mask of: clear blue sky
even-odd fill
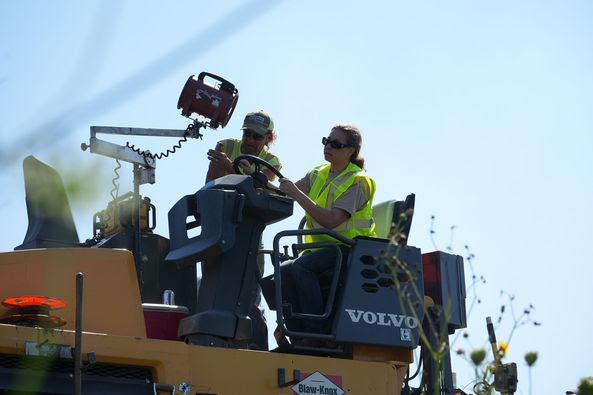
[[[534,304],[533,318],[543,323],[541,327],[524,326],[515,331],[507,358],[519,364],[521,394],[529,393],[522,354],[533,349],[541,355],[533,371],[533,394],[557,394],[574,387],[582,376],[593,375],[590,302],[593,271],[587,247],[593,221],[592,149],[593,145],[593,3],[586,1],[436,1],[414,2],[278,1],[176,2],[142,1],[4,1],[0,3],[0,139],[2,195],[0,199],[0,248],[6,251],[21,243],[27,228],[21,162],[30,153],[68,175],[81,174],[93,185],[92,199],[70,196],[80,238],[92,236],[92,214],[107,205],[114,161],[79,151],[80,142],[88,142],[90,125],[184,128],[187,123],[175,106],[186,77],[207,70],[233,81],[241,93],[234,117],[224,130],[207,131],[203,141],[189,141],[179,153],[157,163],[157,184],[140,189],[157,205],[159,234],[168,235],[166,212],[180,197],[201,188],[207,166],[205,151],[223,137],[238,136],[243,114],[261,108],[273,115],[279,139],[273,149],[281,157],[285,176],[295,179],[323,160],[320,140],[336,122],[355,122],[362,131],[368,171],[377,181],[376,202],[416,193],[417,201],[410,243],[430,252],[434,247],[429,234],[432,215],[436,216],[435,245],[442,250],[450,244],[450,227],[455,226],[452,251],[465,256],[464,244],[475,254],[475,270],[488,281],[477,289],[482,302],[472,313],[468,330],[474,347],[486,340],[485,315],[498,315],[501,289],[516,295],[515,309]],[[268,248],[276,231],[295,227],[303,211],[296,210],[295,216],[267,229],[264,240]],[[132,141],[156,152],[173,144],[174,140],[138,139]],[[453,359],[460,386],[470,383],[471,371],[463,360]],[[123,165],[121,194],[131,188],[131,165]],[[507,316],[497,336],[508,337],[512,321]]]

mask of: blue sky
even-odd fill
[[[477,289],[482,303],[472,311],[468,331],[474,347],[486,340],[485,315],[496,317],[505,298],[499,295],[501,289],[515,295],[515,309],[534,304],[533,318],[543,323],[541,327],[523,326],[514,333],[508,359],[519,364],[521,394],[529,391],[522,354],[535,349],[541,355],[532,373],[534,394],[556,394],[575,386],[581,377],[592,374],[589,303],[593,273],[587,246],[591,236],[593,185],[591,178],[593,138],[593,3],[586,1],[451,1],[399,2],[230,1],[222,3],[131,1],[5,1],[0,4],[0,150],[4,191],[0,199],[0,247],[6,251],[21,243],[27,228],[21,162],[30,153],[67,174],[83,174],[94,187],[92,199],[70,196],[80,238],[92,236],[92,214],[108,204],[114,161],[79,151],[80,143],[88,141],[90,125],[184,128],[187,123],[175,106],[186,77],[204,71],[215,72],[236,84],[240,96],[235,115],[224,130],[206,131],[203,141],[189,141],[178,153],[157,164],[156,183],[140,189],[157,207],[157,233],[168,235],[166,212],[180,197],[201,188],[207,167],[206,151],[223,137],[238,136],[243,114],[261,108],[273,115],[279,139],[273,149],[284,163],[283,174],[296,180],[323,159],[320,141],[335,123],[350,121],[361,127],[368,172],[377,182],[376,202],[416,193],[417,201],[410,243],[427,252],[436,249],[430,237],[431,216],[435,215],[435,246],[466,256],[465,244],[476,256],[473,269],[488,280]],[[294,216],[265,230],[266,247],[278,231],[295,227],[303,213],[297,209]],[[155,152],[174,144],[172,140],[140,138],[132,141]],[[470,383],[472,373],[465,361],[454,359],[460,387]],[[123,165],[121,194],[131,188],[131,166]],[[507,316],[497,336],[504,340],[513,322]]]

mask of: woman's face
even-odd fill
[[[348,163],[350,160],[350,158],[355,151],[355,147],[348,147],[336,148],[332,147],[331,142],[336,142],[346,146],[347,140],[346,136],[344,132],[338,129],[332,129],[332,130],[327,139],[327,143],[324,147],[324,154],[325,158],[328,162],[337,164]]]
[[[251,130],[246,129],[243,130],[242,145],[242,153],[252,155],[258,155],[261,151],[270,138],[270,134],[262,136]]]

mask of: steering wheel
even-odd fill
[[[280,171],[275,168],[268,162],[264,160],[259,157],[252,155],[242,154],[237,157],[233,162],[233,168],[236,174],[241,174],[239,166],[239,162],[242,160],[246,160],[250,163],[255,165],[255,171],[251,175],[257,185],[256,186],[262,187],[273,191],[279,194],[286,195],[277,188],[271,188],[268,184],[268,179],[262,171],[261,167],[263,166],[271,171],[279,178],[284,178]]]

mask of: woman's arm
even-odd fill
[[[329,229],[333,229],[348,219],[350,215],[347,211],[335,207],[330,210],[324,208],[318,205],[313,201],[290,180],[286,178],[279,179],[280,186],[280,190],[292,198],[317,222],[322,226]]]

